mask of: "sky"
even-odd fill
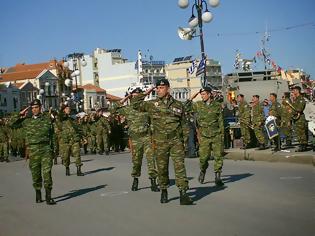
[[[188,8],[184,9],[179,8],[176,0],[110,0],[56,0],[52,1],[44,0],[14,0],[6,1],[2,0],[1,4],[0,19],[0,67],[7,67],[23,62],[29,64],[45,62],[54,58],[59,60],[72,52],[82,52],[86,54],[91,54],[95,48],[113,49],[118,48],[122,49],[123,56],[130,61],[135,61],[137,57],[137,50],[142,50],[142,55],[153,56],[153,60],[163,60],[167,63],[171,62],[177,57],[189,56],[200,57],[200,42],[198,36],[189,41],[182,41],[177,34],[178,26],[187,27],[191,14],[192,0]],[[244,58],[252,59],[261,48],[261,40],[266,29],[270,30],[270,39],[266,47],[271,54],[271,59],[279,66],[285,69],[296,68],[301,68],[315,79],[315,1],[309,0],[290,1],[286,0],[221,0],[219,6],[215,8],[209,7],[214,17],[211,22],[203,25],[205,50],[208,57],[220,61],[224,74],[232,72],[236,51],[239,50]]]

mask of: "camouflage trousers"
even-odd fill
[[[157,172],[156,161],[154,157],[153,152],[150,135],[149,136],[145,134],[143,136],[139,137],[133,137],[131,138],[132,148],[132,159],[133,167],[131,175],[133,177],[139,177],[141,174],[141,170],[143,155],[147,156],[146,157],[147,162],[148,174],[151,178],[157,178],[158,174]]]
[[[254,133],[260,145],[261,144],[265,144],[265,138],[263,130],[263,126],[255,126],[254,131]]]
[[[8,150],[9,152],[8,147],[8,143],[4,141],[5,142],[0,142],[0,158],[4,158],[4,160],[7,160],[8,158]]]
[[[292,129],[291,122],[289,121],[282,121],[281,119],[281,124],[280,129],[281,133],[285,136],[286,140],[290,142],[292,141]]]
[[[100,152],[108,151],[109,149],[109,137],[108,139],[109,135],[106,133],[104,134],[97,134],[96,137],[97,150]]]
[[[244,145],[246,145],[250,143],[250,131],[248,127],[244,124],[241,123],[240,125],[241,133]]]
[[[159,184],[161,189],[167,189],[169,185],[169,158],[171,158],[173,162],[175,174],[175,178],[176,186],[181,190],[188,190],[188,182],[184,160],[185,153],[184,152],[184,146],[183,141],[176,137],[170,138],[170,139],[159,137],[153,137],[153,151],[155,158],[156,156],[156,161],[158,169],[158,174]]]
[[[63,161],[63,165],[66,167],[69,167],[70,163],[70,156],[72,156],[75,158],[75,162],[76,166],[80,166],[82,165],[80,153],[80,143],[78,142],[72,142],[68,143],[61,143],[60,146],[60,151],[61,157]]]
[[[205,137],[201,136],[200,139],[199,148],[199,152],[200,170],[204,172],[206,171],[209,165],[208,162],[209,160],[211,155],[214,156],[214,172],[222,172],[223,163],[223,159],[222,152],[224,143],[223,143],[221,135],[216,135],[218,136],[210,137]]]
[[[40,190],[42,187],[42,180],[44,180],[44,188],[47,189],[52,189],[53,182],[52,180],[51,171],[53,163],[52,151],[50,146],[48,145],[50,144],[37,144],[33,145],[29,145],[27,148],[29,157],[29,167],[31,171],[33,183],[33,186],[35,190]]]
[[[96,135],[92,135],[92,133],[88,138],[88,145],[91,152],[95,152],[96,150]]]
[[[307,123],[305,117],[305,115],[301,115],[299,119],[294,121],[295,126],[295,130],[296,134],[299,144],[307,145],[307,141],[306,130]]]

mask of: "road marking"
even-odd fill
[[[101,193],[100,196],[103,197],[113,197],[123,195],[128,194],[128,191],[121,191],[119,192],[115,192]]]
[[[281,180],[292,180],[301,179],[304,177],[296,176],[289,176],[287,177],[280,177]]]

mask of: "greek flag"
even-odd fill
[[[193,63],[192,64],[188,69],[189,74],[193,74],[197,66],[197,61],[195,60],[191,62]]]
[[[206,57],[203,57],[199,64],[197,69],[196,76],[198,76],[204,73],[205,72],[206,64]]]

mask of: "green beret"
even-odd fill
[[[35,105],[41,106],[41,101],[38,99],[34,99],[31,103],[30,105],[33,106],[37,106]]]
[[[170,86],[170,84],[168,80],[163,78],[164,79],[160,79],[156,82],[156,86],[167,85],[165,86]]]

